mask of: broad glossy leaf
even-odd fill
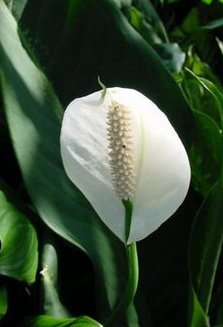
[[[35,280],[38,262],[38,255],[37,248],[38,244],[35,230],[28,220],[28,218],[14,208],[13,205],[8,202],[3,192],[0,192],[0,238],[1,242],[0,263],[0,274],[30,283],[34,282]]]
[[[23,48],[18,36],[16,23],[5,5],[1,1],[0,6],[0,21],[1,49],[0,56],[2,64],[1,73],[5,108],[13,144],[28,192],[41,217],[52,230],[87,252],[93,262],[100,287],[98,291],[98,301],[102,315],[106,317],[111,309],[116,303],[118,295],[124,289],[125,273],[124,249],[121,244],[108,230],[101,222],[80,192],[68,181],[62,165],[59,147],[59,137],[61,125],[62,109],[49,83],[45,77],[35,66]],[[135,321],[137,317],[135,313]]]
[[[51,41],[52,37],[48,40],[44,34],[51,18],[46,15],[38,23],[42,28],[42,33],[37,33],[31,22],[32,38],[41,40],[43,47],[35,48],[46,68],[46,72],[51,78],[61,100],[66,105],[75,98],[94,92],[98,89],[97,76],[100,76],[107,87],[116,86],[133,88],[141,92],[153,101],[166,114],[186,146],[191,141],[193,128],[193,120],[190,109],[181,92],[162,61],[152,48],[130,24],[123,13],[130,6],[118,6],[115,0],[105,0],[91,1],[86,0],[82,1],[71,1],[69,10],[64,18],[64,25],[60,29],[59,37],[52,50]],[[29,22],[32,11],[32,6],[28,5],[22,21],[24,25]],[[190,134],[187,126],[192,126]],[[47,54],[43,49],[48,49]]]
[[[21,326],[26,327],[103,327],[103,326],[94,320],[90,318],[85,316],[76,318],[67,318],[61,319],[63,318],[57,318],[49,316],[39,316],[37,317],[29,320]]]
[[[223,190],[221,184],[217,183],[213,188],[205,200],[198,213],[193,228],[190,241],[189,252],[189,266],[192,284],[198,300],[205,314],[208,314],[215,278],[215,276],[221,251],[223,240],[223,222],[222,218],[223,202]]]

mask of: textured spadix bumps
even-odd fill
[[[133,119],[131,110],[129,108],[122,105],[117,102],[112,101],[109,107],[109,110],[107,115],[108,135],[108,152],[110,159],[109,161],[113,184],[115,190],[120,199],[127,200],[133,198],[135,191],[136,178],[135,171],[135,160],[133,148]]]
[[[130,199],[133,205],[132,221],[128,243],[140,240],[144,238],[155,230],[174,213],[183,201],[188,190],[190,179],[190,168],[188,158],[184,147],[174,129],[164,114],[159,110],[155,104],[136,90],[120,88],[108,88],[104,97],[100,91],[72,101],[65,112],[61,132],[61,151],[63,163],[67,174],[72,181],[83,193],[103,221],[121,240],[125,242],[125,210],[121,199]]]

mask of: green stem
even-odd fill
[[[122,201],[125,208],[125,232],[126,244],[127,244],[130,232],[131,227],[132,217],[133,206],[130,200],[124,200]]]
[[[128,245],[126,247],[126,251],[128,263],[128,270],[129,268],[128,276],[128,280],[125,291],[124,295],[120,302],[113,312],[104,326],[106,327],[111,326],[115,326],[115,322],[124,315],[125,315],[127,309],[132,302],[136,292],[138,284],[138,259],[136,243],[135,242]]]
[[[130,244],[126,244],[125,248],[126,248],[126,252],[128,268],[128,279],[125,291],[123,296],[120,302],[115,309],[107,321],[104,326],[106,327],[114,325],[117,320],[123,316],[131,303],[132,303],[138,286],[138,259],[136,243],[134,242]],[[128,239],[130,231],[131,226],[132,210],[133,209],[132,204],[129,200],[123,200],[123,205],[125,206],[126,216],[126,243]]]

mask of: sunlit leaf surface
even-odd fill
[[[8,276],[16,279],[30,283],[35,281],[38,261],[37,242],[37,238],[35,230],[26,217],[14,208],[13,205],[8,202],[3,192],[0,192],[0,239],[1,243],[0,260],[0,275]]]

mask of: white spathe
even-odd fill
[[[186,151],[180,139],[164,113],[151,101],[136,90],[116,87],[107,89],[104,99],[100,90],[85,97],[76,99],[70,103],[65,112],[61,132],[61,153],[64,167],[68,176],[86,197],[102,220],[121,240],[125,243],[125,209],[113,186],[108,154],[107,115],[111,101],[116,102],[127,107],[131,110],[133,119],[133,129],[136,183],[135,193],[131,201],[133,205],[132,222],[128,243],[141,240],[153,232],[174,213],[183,201],[188,191],[190,180],[190,166]]]

